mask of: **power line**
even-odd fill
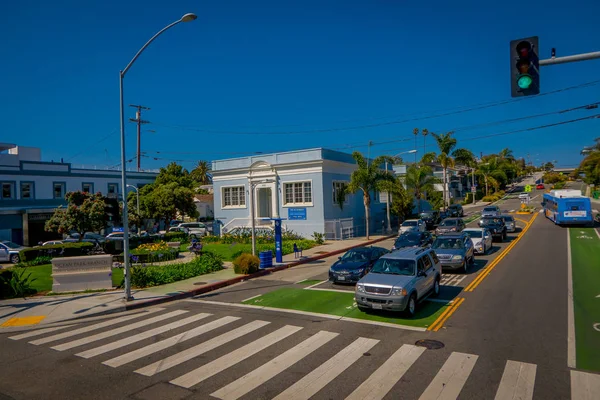
[[[118,128],[114,130],[109,134],[99,140],[92,145],[87,147],[74,155],[66,159],[67,162],[77,157],[85,152],[90,149],[95,147],[99,144],[106,140],[119,131],[119,129]]]

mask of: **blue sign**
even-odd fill
[[[282,234],[281,219],[274,219],[275,223],[275,240],[276,258],[276,262],[278,263],[282,263]]]
[[[113,227],[112,230],[112,232],[123,232],[123,227]]]
[[[291,220],[306,220],[307,218],[306,208],[288,208],[288,219]]]

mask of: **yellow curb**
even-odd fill
[[[2,324],[1,327],[13,327],[33,325],[39,324],[46,316],[30,316],[28,317],[17,317],[9,319]]]

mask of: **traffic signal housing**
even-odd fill
[[[510,46],[511,87],[511,93],[512,97],[520,97],[540,94],[539,56],[538,58],[538,36],[533,37],[516,40],[511,41]]]

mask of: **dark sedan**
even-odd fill
[[[430,245],[433,243],[433,239],[432,235],[428,232],[406,232],[399,236],[396,240],[392,249],[392,251],[397,250],[408,247],[422,247]]]
[[[425,211],[420,213],[420,219],[424,221],[426,224],[427,229],[431,229],[433,228],[441,221],[440,216],[440,212],[435,210],[430,210],[432,211]]]
[[[335,283],[342,282],[356,282],[369,271],[377,259],[378,259],[383,255],[389,253],[389,250],[379,247],[358,247],[348,251],[333,264],[329,271],[329,280]]]

